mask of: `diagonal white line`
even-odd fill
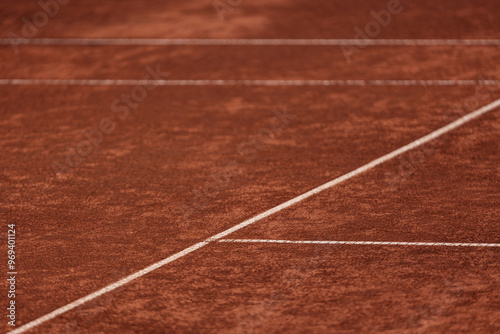
[[[169,86],[469,86],[484,85],[493,86],[500,85],[500,80],[223,80],[146,80],[124,79],[0,79],[0,85],[53,85],[76,86],[136,86],[140,85]]]
[[[318,244],[341,245],[377,245],[400,246],[436,246],[459,247],[500,247],[500,244],[496,243],[459,243],[439,242],[441,243],[433,242],[395,242],[373,241],[327,241],[319,240],[321,241],[301,240],[296,241],[294,240],[284,240],[262,239],[221,239],[217,242],[236,243],[266,243],[289,244]]]
[[[226,230],[206,239],[143,269],[122,279],[86,296],[74,301],[51,312],[20,327],[10,332],[13,334],[22,333],[26,331],[92,300],[104,294],[112,291],[140,277],[176,260],[213,242],[223,238],[230,234],[284,209],[289,207],[325,190],[367,171],[406,152],[414,149],[488,112],[500,107],[500,99],[499,99],[483,107],[460,118],[453,122],[418,139],[367,164],[298,196],[292,199],[238,224]]]
[[[172,39],[150,38],[34,38],[30,39],[26,38],[0,38],[0,45],[41,45],[98,46],[164,46],[168,45],[191,46],[209,46],[239,45],[262,46],[271,45],[294,46],[330,46],[353,45],[403,46],[500,46],[500,39]]]

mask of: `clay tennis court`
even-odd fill
[[[19,333],[500,333],[500,327],[500,82],[500,3],[494,0],[462,1],[453,0],[293,1],[75,1],[8,1],[0,4],[0,103],[0,216],[3,250],[2,331]],[[8,232],[15,225],[15,248],[8,248]],[[15,267],[8,268],[8,250],[15,249]],[[6,308],[15,300],[14,322]],[[13,286],[9,278],[15,276],[15,298],[8,295]]]

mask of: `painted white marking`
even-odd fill
[[[467,86],[486,85],[491,86],[500,85],[500,80],[149,80],[119,79],[0,79],[0,85],[53,85],[76,86],[127,86],[150,85],[163,86]]]
[[[394,242],[372,241],[307,241],[301,240],[297,241],[287,240],[258,239],[222,239],[217,242],[238,243],[267,243],[290,244],[318,244],[341,245],[378,245],[401,246],[437,246],[460,247],[500,247],[500,244],[492,243],[454,243],[442,242],[438,243],[434,242]]]
[[[264,46],[268,45],[279,46],[329,46],[352,45],[406,46],[500,46],[500,39],[172,39],[150,38],[34,38],[30,39],[24,38],[13,39],[5,38],[0,38],[0,45],[52,45],[83,46],[87,45],[92,46],[164,46],[168,45],[193,46],[214,46],[243,45]]]
[[[453,122],[418,139],[367,164],[298,196],[236,225],[166,258],[148,267],[126,277],[99,290],[59,308],[12,331],[10,333],[15,334],[22,333],[79,306],[104,294],[112,291],[138,278],[180,258],[213,242],[224,238],[230,234],[302,201],[310,197],[367,171],[406,152],[416,148],[490,111],[500,107],[500,99],[499,99],[483,107],[460,118]]]

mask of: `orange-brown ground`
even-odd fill
[[[111,110],[111,103],[123,94],[130,94],[132,86],[0,86],[0,223],[16,223],[19,274],[18,325],[26,323],[170,255],[400,147],[460,117],[460,112],[449,109],[475,95],[475,87],[157,87],[122,121]],[[33,329],[31,333],[296,332],[386,332],[500,332],[498,249],[418,248],[374,246],[290,245],[214,243],[100,298]],[[399,158],[238,232],[229,237],[266,239],[485,242],[499,243],[499,111],[495,111],[450,133],[430,147],[418,149],[425,157],[405,170]],[[17,55],[9,45],[0,47],[0,78],[70,78],[143,79],[148,65],[169,73],[167,79],[473,79],[500,76],[498,47],[366,47],[348,65],[338,47],[130,47],[21,46]],[[84,4],[71,2],[35,37],[276,38],[354,38],[353,27],[370,21],[369,11],[385,9],[388,1],[327,3],[265,1],[242,3],[221,23],[210,2],[119,2],[88,1]],[[497,1],[437,1],[401,2],[408,7],[381,32],[379,38],[494,38],[499,29]],[[85,138],[81,131],[96,128],[104,117],[112,120],[116,127],[73,171],[56,176],[52,167],[54,161],[64,163],[68,146],[74,148]],[[35,2],[0,3],[2,35],[21,29],[19,18],[40,10]],[[247,144],[276,118],[272,108],[284,108],[294,115],[273,138],[251,153]],[[206,203],[186,218],[186,209],[229,163],[237,167],[213,198],[202,197]],[[491,87],[481,106],[499,98],[499,87]],[[409,153],[402,157],[407,162],[415,157]]]

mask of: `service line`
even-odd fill
[[[374,241],[343,241],[315,240],[284,240],[262,239],[222,239],[217,242],[236,243],[265,243],[288,244],[317,244],[340,245],[372,245],[395,246],[436,246],[459,247],[500,247],[500,244],[494,243],[460,243],[438,242],[396,242]]]
[[[475,86],[479,85],[494,86],[500,85],[500,80],[223,80],[146,80],[124,79],[0,79],[0,85],[39,85],[84,86]]]
[[[220,46],[235,45],[274,46],[330,46],[353,45],[392,46],[500,46],[500,39],[173,39],[151,38],[0,38],[0,45],[37,45],[94,46],[165,46],[169,45],[190,46]]]

